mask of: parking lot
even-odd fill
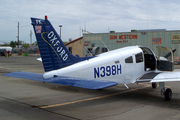
[[[14,120],[56,120],[75,120],[79,119],[86,120],[126,120],[130,119],[141,120],[141,119],[146,120],[175,119],[180,120],[180,82],[167,83],[166,86],[171,88],[173,92],[173,96],[171,101],[165,101],[163,96],[160,95],[160,89],[151,89],[151,84],[135,84],[127,85],[131,88],[128,90],[124,85],[119,85],[109,88],[101,90],[92,90],[55,84],[48,83],[44,83],[36,81],[27,80],[23,79],[0,76],[0,119],[3,120],[13,119]],[[38,73],[45,73],[41,62],[37,61],[35,57],[26,57],[18,56],[6,57],[0,56],[0,75],[10,72],[19,71],[31,72]],[[176,68],[180,68],[177,65]],[[180,69],[176,69],[177,72]]]

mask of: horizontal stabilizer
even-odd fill
[[[45,82],[59,84],[67,85],[71,86],[84,88],[91,89],[101,89],[117,85],[117,83],[115,82],[108,81],[104,81],[98,80],[88,79],[73,77],[69,77],[61,76],[45,79],[43,79],[43,74],[37,73],[21,72],[14,72],[10,73],[4,74],[2,76],[14,77],[19,78],[33,80]]]
[[[18,71],[14,72],[8,73],[1,75],[4,76],[12,77],[26,79],[40,81],[44,81],[43,76],[43,74],[39,73],[35,73],[25,72]]]

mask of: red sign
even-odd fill
[[[85,41],[84,46],[88,46],[90,43],[90,41]]]
[[[137,35],[119,35],[119,39],[137,39]]]
[[[128,40],[122,40],[120,41],[118,40],[115,42],[120,43],[128,43]]]
[[[110,36],[110,40],[118,40],[115,42],[120,43],[128,43],[128,40],[131,39],[137,39],[137,35],[118,35],[120,36],[114,35],[110,35],[109,38]]]
[[[152,44],[162,44],[162,38],[152,38]]]
[[[110,35],[110,40],[112,40],[117,39],[117,35]]]

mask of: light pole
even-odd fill
[[[32,44],[32,31],[30,29],[30,47]]]
[[[59,25],[60,29],[60,39],[61,37],[61,29],[62,25]]]
[[[17,25],[18,29],[18,34],[17,39],[18,37],[18,51],[19,49],[19,27],[20,23],[18,21],[18,27]]]

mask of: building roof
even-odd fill
[[[78,38],[67,43],[64,45],[68,45],[79,40],[83,39],[83,37],[79,37],[81,38]]]

